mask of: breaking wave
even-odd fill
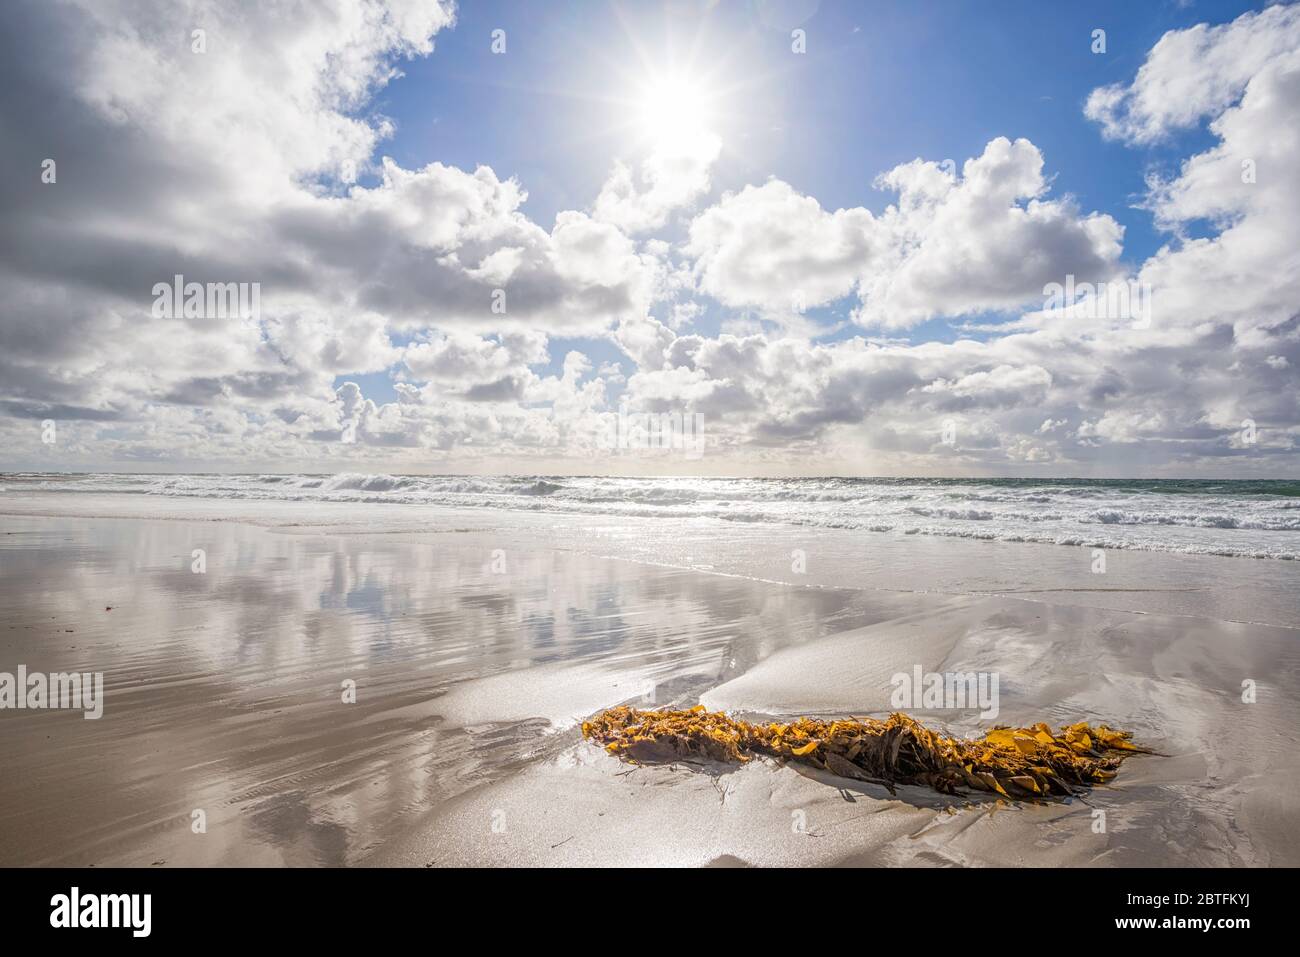
[[[219,475],[213,474],[145,475],[12,473],[0,476],[4,488],[70,492],[124,493],[228,499],[334,503],[392,503],[419,506],[494,508],[591,515],[597,517],[689,519],[827,527],[873,532],[1285,559],[1300,559],[1300,482],[1278,481],[943,479],[745,479],[399,475],[380,473]]]

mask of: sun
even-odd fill
[[[636,102],[636,125],[640,136],[655,150],[673,154],[682,154],[695,152],[714,137],[712,109],[713,93],[701,80],[682,74],[669,74],[652,78],[643,84]]]

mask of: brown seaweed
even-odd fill
[[[895,713],[884,719],[823,719],[804,717],[785,723],[749,723],[718,712],[707,712],[702,705],[687,710],[645,711],[625,706],[608,709],[582,724],[583,736],[604,745],[607,752],[634,763],[703,760],[744,763],[757,754],[795,761],[842,776],[882,784],[893,793],[896,784],[925,786],[946,794],[957,794],[963,788],[1009,797],[1029,799],[1067,796],[1114,778],[1123,759],[1130,754],[1151,752],[1130,742],[1131,733],[1080,722],[1053,731],[1043,722],[1028,728],[998,727],[973,740],[949,737],[928,728],[905,714]]]

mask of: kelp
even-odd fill
[[[804,717],[785,723],[751,723],[697,706],[687,710],[645,711],[625,706],[607,709],[581,725],[584,737],[604,745],[607,752],[634,763],[685,761],[747,762],[756,754],[796,761],[845,777],[884,785],[893,794],[897,784],[925,786],[946,794],[959,794],[962,787],[1012,798],[1037,799],[1069,795],[1113,779],[1126,755],[1152,752],[1131,742],[1131,733],[1080,722],[1053,731],[1043,722],[1028,728],[998,727],[973,740],[949,737],[931,730],[905,714],[895,712],[886,719],[823,719]]]

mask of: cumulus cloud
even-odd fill
[[[694,260],[701,290],[727,306],[763,308],[779,314],[817,306],[846,295],[870,257],[874,218],[864,208],[827,213],[814,198],[800,194],[788,184],[774,179],[759,187],[748,186],[700,214],[691,224],[687,252]]]
[[[380,184],[372,188],[354,187],[344,196],[318,196],[299,191],[276,211],[271,226],[292,251],[315,264],[314,281],[342,299],[354,289],[360,306],[383,312],[401,327],[448,323],[481,328],[511,326],[596,334],[627,313],[644,312],[653,296],[659,266],[653,256],[641,256],[621,231],[575,211],[562,212],[549,233],[518,211],[527,194],[514,180],[501,181],[487,166],[469,172],[435,163],[419,170],[406,170],[385,158]]]
[[[413,343],[404,350],[404,363],[415,379],[426,382],[447,394],[460,395],[471,401],[500,401],[521,399],[529,385],[538,379],[529,367],[548,361],[547,339],[544,334],[523,332],[488,338],[461,333],[452,333]]]
[[[1160,91],[1172,98],[1189,83],[1215,92],[1200,97],[1198,109],[1212,111],[1208,129],[1218,142],[1183,162],[1177,176],[1153,178],[1147,203],[1159,224],[1173,235],[1172,241],[1141,267],[1140,279],[1154,289],[1156,322],[1167,325],[1232,324],[1236,346],[1258,356],[1294,349],[1300,284],[1300,169],[1293,160],[1300,147],[1300,8],[1293,6],[1244,15],[1230,24],[1210,30],[1199,28],[1165,36],[1125,95],[1135,97],[1140,88],[1146,112],[1162,116]],[[1193,41],[1207,54],[1192,63],[1158,55],[1166,42],[1180,49]],[[1149,124],[1123,130],[1136,145],[1145,141]],[[1218,231],[1208,237],[1190,234],[1198,222],[1210,222]],[[1252,70],[1243,75],[1243,62]]]
[[[900,200],[880,218],[887,256],[878,267],[863,274],[860,289],[862,305],[855,316],[864,324],[900,328],[940,315],[954,316],[1020,307],[1042,299],[1043,287],[1073,274],[1079,282],[1103,281],[1119,276],[1123,229],[1109,214],[1082,214],[1070,199],[1043,199],[1048,189],[1042,153],[1027,139],[1011,141],[1002,136],[989,142],[981,155],[964,163],[961,177],[944,175],[937,165],[915,160],[879,177],[878,186],[898,191]]]
[[[960,177],[936,164],[919,160],[893,168],[876,179],[876,186],[899,193],[898,201],[877,218],[863,207],[829,212],[779,179],[728,196],[693,220],[687,250],[695,259],[701,290],[729,306],[759,308],[777,316],[820,306],[855,293],[860,301],[853,317],[863,325],[901,328],[941,315],[953,316],[1022,306],[1042,298],[1043,286],[1074,274],[1081,282],[1117,276],[1123,229],[1107,214],[1082,215],[1068,199],[1047,200],[1042,154],[1028,139],[990,141],[982,155],[966,162]]]
[[[408,169],[382,153],[393,126],[373,105],[408,57],[432,55],[436,34],[455,26],[451,4],[366,2],[323,5],[105,2],[19,5],[1,39],[0,268],[7,294],[0,330],[0,437],[16,464],[48,467],[280,463],[319,469],[375,460],[424,467],[476,457],[515,469],[537,461],[590,472],[599,417],[612,409],[703,413],[711,451],[736,470],[823,468],[905,472],[1021,469],[1194,471],[1231,457],[1234,469],[1294,469],[1300,405],[1294,370],[1300,356],[1300,18],[1295,7],[1271,7],[1228,24],[1167,33],[1130,79],[1095,91],[1085,107],[1098,132],[1140,150],[1204,123],[1211,139],[1175,170],[1153,173],[1143,203],[1168,241],[1131,276],[1121,263],[1123,228],[1109,213],[1087,212],[1053,184],[1048,160],[1030,140],[996,137],[960,167],[919,159],[862,179],[891,195],[885,209],[831,208],[780,179],[722,184],[717,140],[700,136],[613,170],[585,204],[542,225],[526,215],[527,184],[488,166],[465,170],[436,161]],[[1135,278],[1155,291],[1150,324],[1081,318],[1068,310],[1026,314],[948,341],[913,341],[901,332],[927,320],[1038,307],[1046,284]],[[154,319],[150,289],[178,274],[198,282],[260,282],[260,317]],[[893,338],[868,338],[807,315],[832,304],[866,330],[888,329]],[[40,445],[38,423],[60,421],[58,449]],[[389,374],[395,399],[377,402],[373,375]],[[58,160],[57,185],[38,182],[44,158]],[[1258,423],[1258,443],[1242,447],[1242,421]],[[191,53],[191,30],[205,29],[207,53]]]
[[[549,232],[519,212],[527,194],[520,185],[484,166],[470,172],[435,162],[414,170],[373,156],[392,124],[364,108],[406,57],[430,54],[435,33],[454,24],[451,4],[341,2],[304,12],[289,4],[119,3],[23,5],[14,11],[0,60],[0,120],[8,147],[0,158],[0,209],[6,221],[0,252],[9,301],[0,332],[1,398],[13,415],[155,422],[160,405],[235,410],[253,425],[266,415],[293,422],[334,397],[335,376],[382,371],[403,357],[392,337],[442,326],[509,333],[599,333],[627,315],[645,314],[662,268],[656,256],[639,253],[617,228],[576,212],[562,214]],[[179,274],[189,282],[259,282],[262,315],[252,321],[153,318],[151,288]],[[34,178],[47,157],[57,162],[57,181],[49,186]],[[493,382],[476,382],[480,397],[493,395]],[[369,187],[353,181],[367,171],[378,180]]]
[[[711,188],[710,170],[721,152],[721,139],[715,134],[706,131],[673,147],[660,145],[636,167],[618,160],[595,201],[593,218],[613,224],[631,235],[663,227],[674,212],[688,208]]]
[[[923,392],[938,397],[942,408],[958,409],[966,407],[1014,407],[1029,403],[1036,405],[1043,400],[1052,382],[1050,373],[1040,366],[1015,367],[1008,365],[999,365],[992,369],[972,372],[953,380],[940,378],[922,388]]]
[[[1131,84],[1117,83],[1095,89],[1084,106],[1086,115],[1100,123],[1105,137],[1141,143],[1155,142],[1176,131],[1191,128],[1208,116],[1218,116],[1241,97],[1242,91],[1267,64],[1296,50],[1296,32],[1300,27],[1300,6],[1278,4],[1259,12],[1246,13],[1230,24],[1215,26],[1201,24],[1188,29],[1168,31],[1153,47]]]

